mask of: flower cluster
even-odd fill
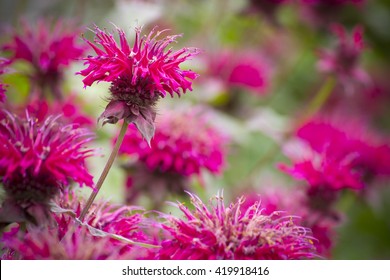
[[[262,209],[260,203],[255,203],[244,212],[241,208],[244,199],[239,199],[228,207],[224,205],[223,197],[216,196],[215,203],[208,207],[195,195],[191,195],[191,202],[194,208],[193,212],[182,204],[176,205],[184,214],[185,220],[169,215],[164,218],[168,221],[161,226],[170,233],[171,237],[164,240],[161,245],[162,247],[157,254],[157,258],[161,259],[182,260],[190,259],[195,260],[216,259],[233,260],[266,259],[270,260],[291,259],[311,259],[316,257],[315,253],[314,240],[308,229],[296,225],[294,219],[290,216],[286,216],[280,212],[274,212],[268,215],[262,213]]]

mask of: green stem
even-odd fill
[[[330,96],[335,86],[336,82],[334,78],[329,76],[323,85],[315,96],[309,104],[303,119],[306,120],[310,118],[318,112],[323,106],[326,102]]]
[[[128,127],[128,122],[124,121],[121,128],[120,132],[110,156],[104,168],[96,185],[96,187],[91,194],[85,206],[80,215],[79,219],[82,223],[86,215],[94,200],[99,192],[106,177],[118,153],[120,147],[122,143],[126,132]]]

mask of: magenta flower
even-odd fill
[[[16,227],[10,232],[3,235],[2,239],[3,249],[6,253],[4,257],[15,259],[28,259],[38,260],[59,259],[82,260],[123,259],[136,259],[151,258],[153,255],[153,250],[138,246],[137,244],[129,244],[125,239],[135,243],[140,242],[144,243],[151,240],[143,231],[142,227],[146,227],[142,213],[130,207],[111,205],[105,202],[98,202],[93,205],[93,211],[87,217],[83,225],[76,223],[73,216],[79,215],[81,211],[80,198],[74,197],[69,200],[62,197],[59,201],[60,207],[58,213],[51,214],[53,222],[35,227],[29,226],[27,232],[23,232]]]
[[[289,190],[280,188],[269,188],[262,190],[261,195],[252,192],[244,195],[245,200],[241,206],[242,215],[251,207],[257,203],[261,203],[262,209],[262,214],[269,215],[276,211],[280,211],[291,214],[291,215],[301,217],[297,222],[298,225],[311,229],[313,236],[316,240],[315,245],[317,251],[320,255],[330,257],[335,239],[335,228],[339,225],[341,220],[337,212],[333,211],[333,215],[329,215],[330,213],[319,212],[315,205],[313,209],[313,202],[309,196],[301,189],[294,188]]]
[[[328,209],[331,205],[339,196],[342,189],[351,189],[356,191],[360,191],[366,188],[367,184],[377,177],[390,175],[390,146],[364,128],[364,123],[342,118],[338,121],[319,118],[311,121],[305,124],[297,130],[297,136],[306,142],[309,146],[303,156],[293,158],[294,163],[292,167],[281,166],[283,170],[287,172],[297,179],[305,180],[308,184],[307,194],[311,199],[318,209]]]
[[[92,128],[95,124],[92,118],[80,110],[80,100],[77,100],[76,95],[71,95],[62,100],[54,100],[51,104],[47,100],[39,99],[33,100],[29,102],[27,106],[27,110],[29,114],[37,118],[40,122],[46,120],[47,116],[56,114],[61,113],[63,117],[62,120],[67,123],[71,123],[85,127]]]
[[[202,169],[207,170],[212,173],[220,173],[224,165],[226,137],[219,131],[210,124],[209,120],[204,117],[199,110],[190,110],[190,111],[179,113],[173,112],[161,116],[157,122],[157,129],[155,137],[152,139],[150,147],[143,144],[141,136],[135,129],[129,129],[119,152],[130,155],[136,155],[140,161],[144,162],[150,170],[158,169],[164,172],[172,172],[187,176],[195,174],[199,175]]]
[[[191,202],[195,209],[191,211],[181,203],[176,206],[185,214],[185,219],[180,219],[170,215],[166,215],[167,222],[161,226],[171,235],[162,242],[162,247],[157,254],[158,259],[184,260],[191,259],[222,259],[226,260],[241,259],[311,259],[316,257],[312,237],[309,230],[296,225],[294,219],[289,216],[285,216],[280,212],[274,212],[269,215],[262,214],[260,204],[256,203],[244,212],[241,211],[242,198],[226,208],[222,197],[215,197],[215,203],[208,207],[196,196],[191,195]]]
[[[258,95],[263,95],[269,87],[270,82],[271,70],[270,64],[260,53],[253,51],[247,51],[240,53],[228,51],[224,51],[209,58],[208,74],[215,79],[220,81],[227,90],[230,88],[241,88]]]
[[[88,228],[76,227],[67,229],[67,234],[61,238],[58,234],[58,228],[54,227],[38,227],[29,229],[27,233],[17,232],[16,234],[8,236],[2,238],[5,254],[2,258],[25,260],[92,260],[123,259],[118,247],[113,246],[109,238],[101,238],[97,239],[89,233]]]
[[[128,44],[124,30],[117,29],[120,45],[116,42],[113,35],[95,27],[96,38],[94,42],[86,41],[96,51],[96,56],[89,56],[84,59],[89,67],[77,73],[86,77],[82,80],[85,86],[90,86],[95,82],[105,81],[111,83],[109,103],[100,117],[104,123],[115,123],[122,119],[129,123],[133,122],[149,143],[154,133],[154,121],[156,114],[153,108],[159,98],[164,98],[168,92],[173,97],[174,93],[180,96],[180,91],[192,90],[191,86],[192,82],[198,75],[193,71],[180,69],[180,64],[197,54],[199,50],[184,48],[174,52],[170,49],[165,49],[180,36],[178,35],[168,36],[161,39],[157,39],[164,31],[156,32],[154,28],[147,36],[141,37],[141,28],[135,28],[136,36],[132,47]]]
[[[161,192],[166,189],[176,192],[181,192],[187,189],[188,185],[188,178],[194,175],[200,175],[203,169],[215,174],[219,174],[223,170],[225,159],[225,146],[227,142],[227,137],[211,125],[208,119],[204,116],[201,111],[193,109],[186,112],[172,112],[169,114],[163,114],[157,121],[157,130],[150,147],[142,141],[142,135],[134,128],[129,128],[120,149],[120,153],[134,156],[139,160],[137,164],[130,166],[133,170],[130,174],[133,180],[127,182],[132,194],[136,189],[145,190],[152,186],[158,186],[159,190],[150,191],[151,195],[155,194],[161,196]]]
[[[47,88],[57,99],[62,99],[62,93],[58,84],[62,81],[63,75],[63,70],[72,62],[79,58],[84,53],[84,48],[76,44],[77,33],[72,23],[63,21],[57,21],[53,26],[53,22],[46,20],[40,20],[33,25],[23,21],[20,32],[15,31],[11,42],[3,46],[2,49],[11,53],[11,62],[24,61],[30,64],[33,72],[31,76],[33,84],[40,89],[43,94]]]
[[[371,79],[368,74],[359,64],[359,59],[361,54],[364,49],[363,34],[363,29],[359,26],[355,27],[350,38],[348,36],[343,26],[334,24],[336,25],[332,25],[332,29],[334,33],[338,38],[338,45],[333,50],[320,50],[319,54],[320,58],[318,62],[318,69],[323,72],[326,73],[334,74],[347,93],[351,94],[362,85],[366,87],[370,86],[372,84]]]
[[[6,111],[1,111],[2,119],[0,123],[0,178],[8,197],[17,203],[46,203],[57,194],[66,190],[72,181],[76,182],[81,185],[93,186],[92,176],[88,173],[86,165],[86,158],[92,155],[93,151],[84,147],[92,139],[90,133],[73,125],[62,125],[59,121],[59,117],[49,116],[44,122],[40,123],[35,119],[26,114],[26,118],[17,117]]]

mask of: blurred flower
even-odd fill
[[[259,203],[253,205],[243,212],[241,208],[243,197],[226,208],[222,197],[215,197],[215,203],[208,208],[196,195],[191,195],[191,202],[195,209],[191,211],[182,204],[176,206],[185,214],[186,220],[179,219],[171,215],[166,216],[167,222],[161,226],[172,235],[161,243],[162,247],[157,254],[157,259],[174,259],[178,260],[195,259],[222,259],[226,260],[241,259],[311,259],[316,257],[313,241],[310,230],[296,225],[292,216],[285,216],[280,212],[274,212],[269,215],[262,214],[262,210]]]
[[[269,64],[265,58],[260,53],[252,51],[234,52],[226,51],[209,57],[208,65],[208,76],[221,81],[228,90],[229,87],[233,87],[243,88],[255,94],[261,95],[264,94],[269,86],[271,69]]]
[[[94,238],[85,227],[80,227],[74,226],[67,229],[68,234],[61,237],[58,234],[58,228],[54,227],[39,227],[29,229],[27,233],[17,232],[17,234],[1,238],[8,259],[35,260],[89,260],[122,259],[118,248],[112,245],[109,238]]]
[[[11,62],[21,61],[25,61],[29,63],[33,69],[31,76],[33,84],[40,90],[39,92],[44,94],[46,89],[50,90],[50,95],[54,95],[56,99],[62,99],[62,93],[60,87],[60,83],[63,77],[63,70],[73,61],[79,58],[84,53],[84,47],[77,45],[75,41],[78,35],[77,30],[71,22],[59,20],[55,22],[41,19],[35,24],[31,24],[24,21],[21,24],[21,29],[19,32],[15,30],[10,43],[4,45],[1,49],[11,52]]]
[[[294,162],[292,167],[288,167],[282,164],[281,168],[296,178],[306,180],[309,186],[307,194],[318,208],[328,209],[334,201],[338,198],[340,191],[344,189],[363,190],[369,182],[377,176],[381,175],[390,176],[390,146],[382,141],[371,132],[364,128],[364,123],[354,120],[342,118],[338,120],[328,120],[324,118],[318,118],[310,121],[299,128],[296,133],[297,137],[305,141],[309,146],[304,147],[301,151],[299,156],[291,156]]]
[[[21,118],[6,111],[1,111],[0,134],[0,179],[9,200],[22,207],[28,207],[35,204],[44,205],[57,194],[65,192],[72,181],[92,187],[93,183],[92,176],[87,172],[85,159],[93,154],[93,150],[83,147],[91,140],[92,134],[73,125],[62,125],[57,117],[50,116],[42,123],[31,117],[26,112],[26,118]]]
[[[80,260],[125,259],[135,259],[152,258],[151,250],[126,242],[126,239],[132,242],[147,242],[149,239],[143,231],[142,227],[148,225],[144,223],[142,214],[137,212],[131,207],[112,205],[106,202],[101,202],[95,203],[92,207],[93,211],[88,214],[83,225],[78,224],[73,218],[81,213],[81,207],[79,198],[75,197],[69,199],[62,197],[59,201],[59,208],[53,210],[59,213],[53,213],[54,223],[33,227],[29,226],[26,233],[14,227],[11,232],[4,234],[1,240],[5,251],[5,257],[13,259],[33,259],[37,260],[60,259]]]
[[[359,26],[355,27],[352,32],[352,36],[350,39],[347,35],[344,27],[337,24],[332,25],[332,30],[338,38],[338,44],[334,50],[326,50],[324,49],[319,52],[320,59],[318,63],[318,69],[323,72],[334,74],[344,88],[345,91],[350,94],[354,92],[362,85],[368,87],[371,83],[371,79],[365,70],[358,65],[359,58],[364,48],[363,35],[363,29]]]
[[[102,231],[108,235],[113,234],[136,243],[139,242],[146,244],[156,244],[156,241],[148,234],[152,232],[149,228],[153,226],[153,221],[145,217],[141,208],[113,204],[106,201],[97,201],[91,207],[91,209],[84,219],[84,223],[97,230]],[[135,244],[130,244],[123,240],[110,238],[110,246],[113,247],[117,246],[116,251],[121,255],[128,257],[140,259],[147,258],[151,258],[153,253],[153,249],[141,247]],[[79,217],[81,213],[83,200],[74,196],[69,199],[62,197],[58,202],[62,209],[72,209],[76,217]],[[61,210],[55,217],[57,223],[59,228],[58,232],[60,236],[64,236],[69,228],[73,223],[73,216],[61,214]],[[98,233],[95,239],[99,239],[102,234]]]
[[[128,191],[135,191],[138,189],[153,188],[153,190],[147,190],[151,193],[160,193],[169,190],[177,192],[181,192],[187,189],[187,179],[193,175],[200,175],[202,170],[206,170],[217,175],[221,172],[224,165],[225,157],[225,146],[227,139],[220,131],[212,126],[206,116],[202,115],[204,112],[196,108],[185,112],[172,112],[168,114],[163,114],[157,121],[157,130],[150,147],[142,141],[142,137],[138,131],[133,127],[130,126],[120,149],[121,154],[133,155],[137,157],[138,161],[137,165],[132,165],[133,170],[132,174],[133,180],[129,181],[131,187]]]
[[[0,77],[6,72],[5,68],[10,62],[10,61],[4,58],[0,57]],[[6,98],[5,91],[6,93],[6,86],[8,85],[3,84],[0,80],[0,103],[1,103],[5,102]]]
[[[129,123],[133,122],[149,143],[154,134],[154,121],[156,114],[153,107],[160,97],[164,98],[168,92],[172,97],[176,92],[180,97],[180,91],[192,90],[191,86],[192,82],[198,75],[193,71],[180,69],[179,65],[199,52],[195,49],[184,48],[174,52],[170,49],[165,50],[179,35],[168,36],[162,39],[157,39],[164,31],[156,32],[154,28],[148,36],[140,37],[141,28],[135,28],[136,36],[133,47],[129,47],[124,31],[118,28],[120,47],[116,42],[113,35],[95,27],[96,38],[94,42],[86,41],[96,51],[96,56],[89,56],[84,59],[89,67],[77,73],[86,77],[82,80],[85,86],[90,86],[95,82],[105,81],[111,83],[109,103],[99,118],[103,119],[103,123],[115,123],[122,119]]]
[[[30,101],[27,105],[27,110],[29,114],[37,118],[39,122],[42,122],[47,116],[62,113],[62,120],[67,123],[70,123],[86,127],[92,128],[95,124],[91,117],[82,112],[80,108],[82,104],[81,100],[76,99],[76,95],[71,95],[62,100],[55,100],[49,104],[48,100],[38,99]]]

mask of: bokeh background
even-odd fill
[[[134,26],[143,26],[146,31],[157,25],[160,29],[169,29],[171,34],[183,34],[174,48],[190,46],[199,48],[202,52],[185,66],[199,73],[200,77],[194,81],[193,90],[179,98],[160,100],[158,111],[181,110],[195,106],[207,107],[210,114],[209,121],[229,139],[226,149],[227,158],[224,170],[217,176],[205,172],[191,181],[191,191],[205,200],[222,190],[228,202],[245,193],[261,193],[273,189],[294,189],[305,183],[282,172],[278,167],[280,163],[290,164],[290,160],[284,151],[287,136],[302,116],[335,109],[343,111],[344,115],[365,119],[375,131],[390,143],[390,83],[389,78],[390,62],[390,1],[385,0],[349,1],[336,1],[328,7],[313,11],[302,1],[268,1],[273,3],[267,6],[258,3],[267,1],[221,0],[145,0],[91,1],[85,0],[0,1],[1,44],[5,43],[9,38],[8,28],[19,26],[22,18],[34,25],[40,18],[59,19],[72,19],[80,28],[80,43],[82,32],[87,39],[93,39],[93,34],[90,30],[95,24],[108,30],[115,30],[114,25],[124,29],[131,39]],[[337,203],[337,209],[343,213],[343,221],[336,230],[332,252],[332,259],[390,259],[390,182],[388,177],[376,181],[370,192],[363,197],[352,192],[344,192]],[[333,86],[326,100],[314,102],[317,95],[327,82],[327,76],[318,70],[319,50],[333,48],[338,41],[330,29],[332,23],[342,24],[350,32],[357,24],[363,28],[365,47],[358,64],[373,78],[369,88],[357,85],[352,92],[343,92]],[[106,104],[108,85],[102,83],[84,90],[81,77],[74,74],[82,69],[82,62],[77,61],[67,70],[64,86],[68,92],[75,93],[83,111],[94,119],[100,115]],[[100,174],[118,129],[114,124],[102,127],[99,123],[96,127],[97,138],[94,144],[99,150],[101,155],[90,160],[90,168],[95,177]],[[126,176],[121,166],[127,160],[119,156],[99,195],[119,203],[124,202]],[[25,66],[21,64],[4,77],[4,82],[10,85],[7,95],[9,100],[15,104],[23,102],[30,90],[29,82],[21,73]],[[228,78],[231,64],[250,60],[257,73],[249,72],[235,82]],[[137,203],[147,209],[153,209],[153,204],[145,193]],[[186,201],[186,195],[169,193],[165,199],[173,201]],[[88,195],[91,190],[85,189],[81,195]],[[175,211],[167,205],[163,205],[167,211]]]

